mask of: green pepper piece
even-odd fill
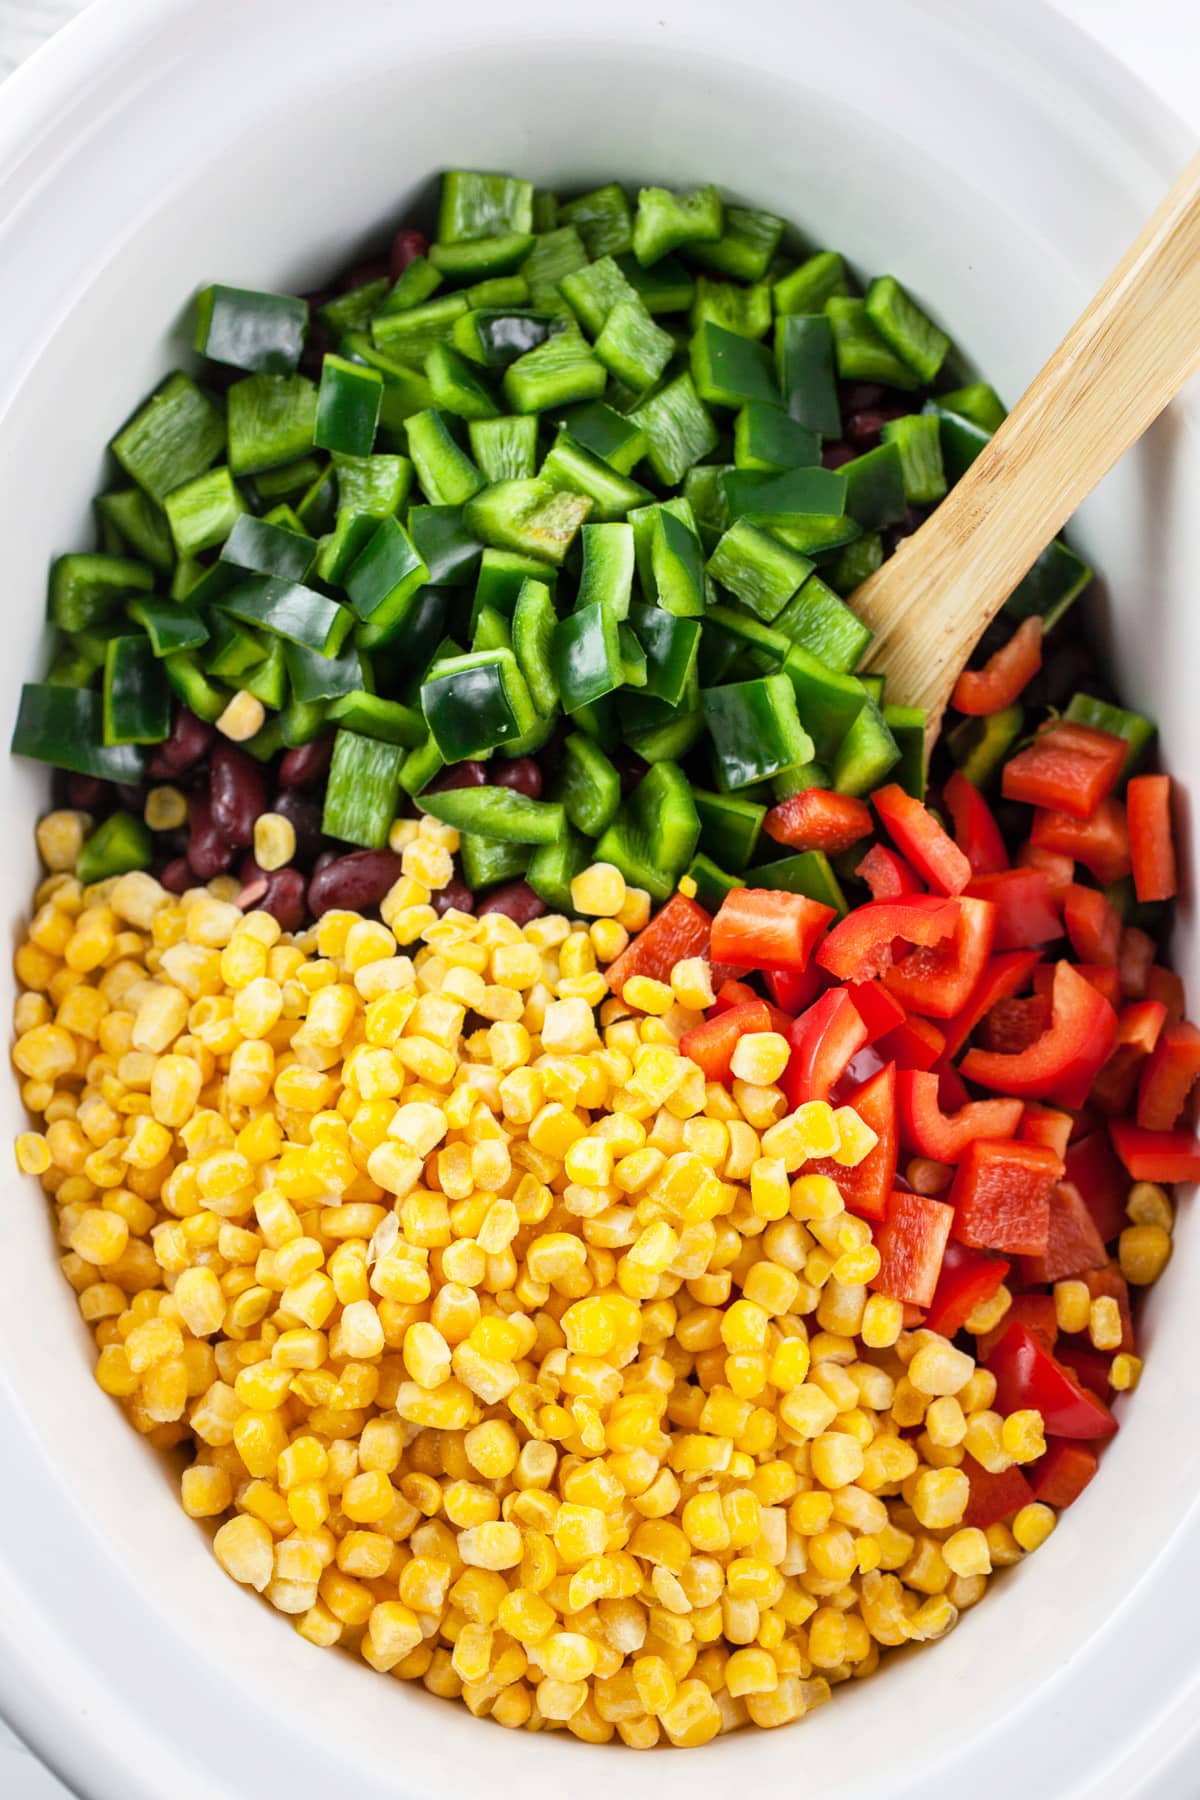
[[[874,635],[817,574],[812,574],[773,622],[773,629],[798,647],[806,650],[829,668],[841,673],[849,673],[857,667]]]
[[[208,680],[191,651],[180,651],[169,654],[162,661],[170,685],[179,698],[199,717],[211,723],[218,719],[232,696],[229,689]]]
[[[265,719],[264,723],[250,739],[246,740],[243,746],[249,754],[262,763],[267,763],[284,748],[280,715],[276,713]]]
[[[208,641],[209,632],[198,612],[182,605],[150,599],[131,602],[126,609],[130,617],[146,631],[154,654],[162,658],[175,651],[198,648]]]
[[[942,455],[940,430],[937,417],[922,413],[885,421],[881,430],[881,443],[894,445],[899,454],[905,498],[911,505],[934,504],[946,494],[947,484]]]
[[[121,550],[126,544],[155,569],[169,571],[174,565],[176,558],[165,514],[140,488],[135,486],[98,496],[95,502],[97,514],[104,524],[116,530],[121,541]]]
[[[699,332],[707,322],[749,340],[764,338],[772,323],[771,286],[764,281],[745,288],[724,280],[710,279],[700,275],[696,281],[694,295],[690,310],[690,321],[693,332]]]
[[[558,843],[566,831],[566,818],[561,804],[528,797],[504,785],[450,789],[423,797],[420,803],[423,811],[457,829],[495,840],[528,844]]]
[[[611,374],[635,392],[642,393],[651,388],[663,373],[674,352],[674,339],[656,323],[639,298],[635,297],[612,307],[595,342],[595,353]]]
[[[987,434],[994,434],[1007,416],[1007,411],[993,387],[982,381],[940,395],[937,404],[944,410],[967,419]]]
[[[749,649],[761,654],[777,665],[781,665],[791,646],[789,639],[773,627],[765,624],[752,614],[738,607],[718,605],[708,607],[704,622],[705,639],[715,632],[718,643],[721,634],[728,634],[736,640],[738,651]],[[712,681],[705,685],[718,685]]]
[[[549,588],[538,579],[527,579],[522,584],[512,616],[512,647],[537,713],[550,716],[559,706],[559,692],[551,657],[552,644],[557,618]]]
[[[304,346],[309,311],[307,301],[289,296],[216,285],[202,289],[197,298],[194,348],[213,361],[253,372],[286,373],[295,370]]]
[[[783,673],[792,684],[801,717],[814,743],[816,756],[823,761],[831,760],[869,699],[863,680],[849,674],[839,673],[827,667],[808,651],[792,644],[783,660]]]
[[[494,396],[477,374],[474,365],[450,344],[442,343],[434,346],[426,358],[425,368],[436,408],[467,420],[489,420],[498,416],[501,410]]]
[[[385,634],[360,624],[355,630],[355,640],[362,651],[370,654],[377,688],[381,687],[412,704],[416,701],[420,678],[444,636],[448,609],[448,593],[444,589],[425,587],[419,591],[413,610],[400,626]]]
[[[563,319],[550,311],[512,308],[471,310],[454,319],[450,332],[450,342],[471,362],[487,368],[504,368],[547,341],[564,327]]]
[[[634,605],[630,607],[630,621],[645,652],[646,664],[645,693],[674,708],[682,701],[696,666],[702,628],[698,620],[673,615],[658,607]]]
[[[771,796],[773,804],[778,804],[785,800],[815,787],[829,789],[832,779],[831,771],[826,765],[818,762],[810,762],[781,772],[771,779]]]
[[[775,311],[780,317],[797,314],[810,315],[822,313],[829,298],[847,295],[849,291],[843,260],[838,251],[819,251],[773,285]]]
[[[163,503],[177,555],[182,559],[193,557],[223,542],[246,509],[228,468],[221,466],[203,474],[173,491]]]
[[[576,228],[568,223],[543,232],[536,236],[533,246],[520,271],[527,285],[529,303],[534,308],[550,311],[566,311],[566,305],[560,291],[560,283],[564,277],[585,266],[589,259],[582,237]]]
[[[925,385],[931,383],[938,373],[952,341],[917,305],[894,277],[885,274],[873,280],[868,289],[864,303],[866,316],[889,346]]]
[[[536,469],[538,422],[536,415],[511,415],[473,419],[468,426],[472,458],[489,486],[503,481],[533,478]]]
[[[667,762],[677,762],[692,750],[704,733],[706,721],[703,707],[699,701],[699,689],[697,683],[694,698],[690,692],[671,715],[659,723],[628,731],[626,739],[629,748],[651,765]]]
[[[341,506],[338,511],[333,531],[321,538],[316,563],[316,575],[326,585],[343,586],[350,568],[368,544],[378,524],[376,517]]]
[[[619,622],[618,633],[624,684],[627,688],[644,689],[648,680],[647,654],[630,625]]]
[[[387,292],[381,303],[373,309],[371,317],[408,311],[432,298],[442,284],[443,276],[424,255],[419,255],[410,262]]]
[[[744,516],[761,523],[779,519],[791,524],[799,517],[810,515],[821,517],[840,517],[846,512],[847,486],[843,473],[816,466],[795,468],[776,474],[731,469],[722,479],[731,517],[735,520]]]
[[[586,524],[582,529],[583,563],[576,604],[576,609],[604,601],[620,622],[628,616],[635,565],[634,530],[629,523]]]
[[[284,640],[274,637],[270,642],[265,656],[240,678],[238,686],[261,700],[264,706],[274,712],[283,706],[287,697],[288,675]],[[273,755],[278,744],[272,747],[268,753]]]
[[[753,400],[778,405],[780,396],[771,354],[764,346],[707,320],[700,325],[691,341],[690,356],[693,379],[700,398],[706,402],[736,409]]]
[[[630,416],[646,433],[649,460],[658,479],[666,485],[677,485],[693,465],[712,453],[718,442],[716,426],[700,398],[690,373],[684,372],[640,404]]]
[[[211,639],[209,647],[202,661],[206,673],[237,686],[239,677],[264,659],[267,646],[258,634],[235,623],[221,612],[214,610],[211,615]]]
[[[728,874],[714,863],[710,857],[701,853],[694,857],[687,871],[687,877],[694,883],[696,901],[708,911],[715,914],[728,894],[745,885],[740,877]]]
[[[388,297],[389,285],[386,278],[381,277],[337,296],[319,306],[318,316],[332,337],[336,339],[348,333],[366,331],[374,314],[381,310]]]
[[[872,672],[863,674],[857,678],[876,706],[882,708],[884,701],[884,695],[886,684],[886,674]]]
[[[609,522],[623,518],[634,508],[651,502],[650,491],[620,474],[561,431],[539,469],[539,478],[558,489],[590,498],[593,503],[592,517],[599,522]]]
[[[630,885],[643,887],[657,903],[668,899],[695,852],[700,827],[688,779],[675,762],[663,761],[656,763],[631,794],[595,846],[595,860],[611,862],[621,870]]]
[[[225,445],[225,422],[210,398],[182,372],[173,372],[112,441],[112,452],[123,469],[160,506],[171,491],[201,474],[215,462]]]
[[[75,868],[76,877],[85,887],[131,871],[148,868],[152,859],[152,844],[150,832],[142,820],[125,811],[118,810],[105,819],[86,840],[80,849]]]
[[[840,409],[835,378],[833,329],[827,316],[790,314],[777,320],[775,335],[775,358],[777,378],[787,412],[797,423],[827,438],[839,438],[841,431]]]
[[[590,258],[597,259],[605,255],[618,255],[629,251],[633,244],[633,215],[624,191],[617,183],[610,183],[572,201],[558,204],[558,221],[576,228]]]
[[[490,277],[464,290],[469,305],[472,309],[499,308],[507,306],[524,307],[530,300],[529,285],[519,272],[515,275]]]
[[[218,602],[220,609],[240,621],[329,656],[336,655],[353,624],[353,614],[334,600],[300,584],[265,576],[245,575]]]
[[[297,501],[325,471],[325,458],[319,454],[309,454],[276,468],[265,470],[248,479],[245,486],[256,506],[268,506],[284,497]]]
[[[589,837],[598,837],[615,818],[621,799],[621,785],[617,770],[592,738],[580,732],[574,732],[564,741],[562,767],[556,794],[571,824]]]
[[[555,489],[548,481],[536,480],[499,482],[470,499],[464,510],[464,522],[484,543],[493,547],[531,554],[557,565],[561,564],[576,534],[593,507],[588,498]]]
[[[432,735],[444,760],[449,763],[480,757],[525,735],[537,721],[537,715],[512,651],[500,648],[448,658],[436,662],[421,688],[422,707]]]
[[[312,741],[325,730],[328,709],[324,702],[304,703],[293,700],[279,712],[278,718],[281,744],[287,748],[295,748]]]
[[[537,559],[506,551],[489,549],[482,556],[473,600],[470,624],[472,631],[478,611],[488,605],[511,619],[525,579],[539,581],[552,592],[558,573]]]
[[[89,687],[99,665],[89,649],[81,649],[78,644],[62,643],[55,652],[44,678],[45,685],[73,687]]]
[[[601,401],[584,403],[569,409],[561,417],[560,424],[574,441],[603,461],[618,474],[627,476],[646,453],[647,440],[643,429]]]
[[[946,742],[955,765],[974,786],[984,789],[1004,763],[1012,746],[1020,737],[1024,727],[1024,710],[1015,703],[1001,711],[984,717],[965,717],[947,733]]]
[[[725,208],[723,235],[714,242],[693,242],[688,246],[687,256],[695,264],[748,284],[764,278],[779,246],[785,224],[783,219],[769,212],[736,206]]]
[[[833,762],[833,786],[836,791],[857,796],[871,793],[900,759],[901,752],[876,703],[869,698],[844,735]]]
[[[168,687],[162,667],[148,638],[141,634],[113,638],[108,643],[104,666],[102,694],[102,728],[106,745],[162,742],[170,733],[170,707]]]
[[[564,276],[560,283],[560,291],[581,327],[594,339],[599,336],[609,315],[615,306],[625,302],[637,303],[637,292],[611,256],[605,256]]]
[[[311,447],[317,418],[317,387],[303,375],[255,374],[233,384],[227,393],[229,465],[235,476],[250,475],[295,461]]]
[[[792,468],[816,465],[820,460],[820,438],[818,433],[792,419],[778,405],[761,402],[751,402],[742,407],[734,422],[734,459],[736,468],[775,473]]]
[[[827,856],[818,850],[796,854],[748,871],[744,878],[746,886],[779,890],[802,895],[835,909],[842,916],[849,910],[843,891]]]
[[[899,450],[894,443],[881,443],[876,447],[844,464],[839,471],[846,483],[845,511],[867,532],[900,522],[905,517],[907,505]]]
[[[447,506],[411,506],[408,516],[408,533],[416,550],[429,572],[428,578],[431,583],[453,587],[468,585],[476,574],[484,547],[468,526],[463,508]]]
[[[529,846],[518,843],[506,843],[496,839],[485,838],[468,832],[461,835],[459,852],[464,880],[474,893],[503,881],[514,879],[524,874],[530,855]]]
[[[647,585],[660,608],[679,617],[700,617],[705,609],[705,584],[701,544],[691,524],[670,507],[669,503],[654,508],[649,541],[650,578]]]
[[[371,323],[371,341],[375,348],[402,366],[422,368],[427,355],[438,343],[456,340],[454,327],[469,311],[466,296],[460,293],[441,296],[403,310],[376,314]]]
[[[412,463],[405,455],[379,453],[363,457],[336,454],[333,459],[337,478],[339,510],[345,508],[380,519],[398,514],[410,492],[413,476]]]
[[[365,456],[371,453],[382,405],[383,376],[380,372],[333,354],[326,354],[323,360],[313,441],[319,447],[351,455]]]
[[[1064,713],[1065,719],[1099,729],[1124,739],[1128,747],[1121,773],[1122,780],[1128,777],[1146,752],[1155,735],[1156,727],[1149,719],[1133,711],[1079,691],[1073,696]]]
[[[512,649],[512,621],[491,607],[486,606],[479,610],[474,620],[470,646],[472,651],[500,648]]]
[[[851,595],[857,587],[881,566],[884,559],[883,543],[881,533],[875,530],[864,535],[836,552],[826,566],[824,572],[831,587],[841,596]]]
[[[363,669],[357,648],[351,643],[337,656],[323,656],[300,645],[288,644],[285,652],[286,662],[293,698],[301,703],[332,700],[358,691],[363,687]]]
[[[154,582],[153,572],[145,564],[126,558],[97,553],[69,553],[56,558],[51,567],[48,602],[48,620],[62,631],[73,634],[86,630],[112,616],[128,596],[152,589]]]
[[[397,810],[400,769],[407,753],[399,746],[355,733],[342,727],[335,736],[333,755],[325,792],[321,830],[327,835],[369,849],[384,848]]]
[[[695,788],[693,796],[700,822],[700,849],[722,867],[739,872],[747,867],[753,855],[767,811],[766,807],[732,794],[720,794]]]
[[[703,695],[704,714],[713,742],[717,784],[723,792],[739,789],[766,778],[787,767],[813,759],[814,743],[802,726],[791,682],[784,673],[706,690]]]
[[[595,398],[604,392],[608,372],[577,328],[569,325],[511,362],[503,374],[503,388],[509,403],[517,413],[533,413],[576,401]]]
[[[445,244],[474,241],[516,233],[528,233],[532,230],[533,187],[531,182],[506,175],[452,170],[443,177],[438,222],[438,240]]]
[[[1020,620],[1039,614],[1048,632],[1092,581],[1093,570],[1061,539],[1055,539],[1040,555],[1006,602],[1003,610],[1006,615]]]
[[[545,903],[555,911],[571,916],[575,913],[571,890],[574,878],[591,864],[593,847],[577,832],[568,828],[558,842],[537,846],[530,856],[525,872],[525,880]]]
[[[653,264],[668,252],[690,243],[716,243],[723,236],[724,210],[716,187],[708,186],[683,194],[659,187],[643,187],[639,193],[632,243],[633,252],[641,266]]]
[[[23,687],[11,744],[12,753],[73,772],[119,782],[137,782],[141,777],[144,753],[135,745],[106,746],[103,741],[101,693],[84,687],[27,683]]]
[[[834,296],[827,301],[825,310],[833,331],[837,371],[840,379],[872,381],[911,391],[920,385],[917,375],[893,350],[868,315],[864,301],[848,297]]]
[[[410,797],[418,795],[439,773],[446,763],[431,735],[426,741],[408,752],[401,767],[399,780],[400,786]]]
[[[311,571],[317,552],[316,542],[308,536],[243,513],[238,516],[221,551],[220,560],[241,569],[290,581],[303,582]]]
[[[749,609],[766,622],[773,620],[812,572],[812,561],[794,551],[767,532],[740,518],[724,533],[706,566],[709,575],[732,593]]]
[[[914,798],[924,801],[926,780],[925,771],[925,745],[926,715],[924,709],[887,703],[883,709],[883,718],[900,751],[900,759],[893,778]]]
[[[723,478],[733,464],[709,464],[695,467],[688,471],[683,487],[683,497],[693,513],[699,538],[704,549],[711,554],[722,534],[732,522],[724,491]]]
[[[555,625],[551,649],[551,658],[564,709],[569,713],[599,699],[622,685],[623,677],[617,621],[611,609],[602,601],[577,610]]]
[[[408,616],[418,589],[429,579],[430,572],[409,535],[396,518],[386,518],[377,525],[369,541],[352,564],[345,578],[345,586],[355,611],[364,622],[376,628],[390,627]]]
[[[944,469],[949,484],[953,485],[965,472],[990,440],[992,433],[972,420],[946,409],[941,402],[928,401],[922,411],[937,420]]]
[[[632,253],[613,253],[622,272],[648,311],[653,315],[689,312],[696,290],[696,284],[689,270],[679,257],[673,254],[666,255],[651,267],[643,268]]]
[[[485,485],[483,476],[461,448],[451,432],[445,415],[432,409],[409,417],[406,424],[409,452],[421,487],[432,503],[440,505],[461,505]]]

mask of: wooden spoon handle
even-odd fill
[[[921,528],[851,598],[855,610],[876,632],[868,665],[888,673],[888,699],[927,709],[929,749],[957,677],[982,632],[1069,516],[1200,366],[1200,158],[1196,157],[975,462]]]

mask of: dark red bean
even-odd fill
[[[208,753],[217,735],[213,725],[201,719],[186,707],[179,707],[175,715],[170,736],[157,747],[149,771],[157,780],[179,775],[192,767]]]
[[[302,788],[314,786],[323,781],[329,772],[334,742],[334,734],[327,734],[286,752],[281,761],[279,769],[279,781],[282,788]]]
[[[272,872],[266,876],[263,889],[252,902],[253,908],[270,913],[284,930],[296,931],[304,924],[306,913],[304,876],[296,869],[290,866]],[[255,883],[245,892],[255,892],[259,885]]]
[[[119,805],[126,810],[140,815],[144,807],[145,795],[145,785],[141,783],[117,783],[114,788]]]
[[[881,406],[862,410],[851,415],[845,423],[845,437],[860,451],[873,447],[878,443],[883,424],[906,415],[906,409],[902,407]]]
[[[852,446],[842,441],[836,441],[823,446],[821,459],[823,468],[834,470],[853,459],[857,453]]]
[[[268,807],[262,768],[255,760],[233,743],[223,740],[214,747],[211,761],[210,794],[213,821],[231,845],[240,847],[252,843],[255,821]]]
[[[497,758],[487,765],[490,782],[494,785],[508,787],[531,799],[539,799],[543,784],[542,772],[538,764],[532,757],[524,756],[515,759]]]
[[[622,797],[625,797],[637,787],[648,771],[649,765],[636,753],[624,746],[618,746],[611,754],[611,759],[620,777]]]
[[[208,795],[196,794],[191,801],[189,819],[190,827],[187,860],[194,876],[205,882],[228,870],[234,858],[234,847],[216,824]]]
[[[336,858],[313,875],[309,887],[309,903],[312,914],[318,918],[331,909],[344,909],[364,913],[375,909],[401,874],[401,858],[389,851],[360,850]]]
[[[397,232],[392,242],[388,262],[388,270],[391,278],[394,282],[416,258],[427,253],[429,245],[425,234],[413,228],[404,228]]]
[[[365,259],[349,267],[339,276],[337,285],[341,292],[348,292],[380,279],[387,279],[389,272],[389,259],[385,254]]]
[[[245,884],[235,897],[234,903],[244,912],[257,908],[260,902],[266,895],[268,887],[267,875],[263,874],[255,879]]]
[[[452,908],[469,913],[475,910],[475,901],[472,892],[456,874],[444,889],[433,891],[430,902],[439,917]]]
[[[879,405],[884,400],[885,390],[880,383],[847,380],[838,382],[838,396],[840,408],[843,414],[859,412]]]
[[[178,895],[185,892],[194,885],[196,879],[186,857],[177,857],[166,864],[159,878],[161,883],[170,893]]]
[[[440,792],[456,789],[487,785],[488,777],[485,763],[474,760],[468,760],[451,765],[440,772],[427,786],[426,792]]]
[[[271,810],[288,820],[295,830],[296,846],[293,861],[301,867],[309,867],[321,852],[323,840],[321,827],[322,817],[322,802],[319,797],[293,788],[283,788],[275,797]]]
[[[546,904],[522,878],[499,887],[477,907],[478,914],[501,913],[522,927],[547,912]]]
[[[327,848],[320,853],[315,860],[312,873],[316,875],[339,859],[339,851]]]
[[[70,807],[94,813],[102,806],[111,801],[113,790],[110,784],[102,779],[80,774],[69,774],[66,781],[66,798]]]

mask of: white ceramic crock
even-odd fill
[[[182,350],[178,325],[188,294],[209,279],[304,290],[389,226],[444,165],[510,168],[567,191],[613,176],[686,185],[704,179],[784,213],[868,271],[890,270],[912,285],[1011,400],[1122,249],[1189,151],[1185,134],[1093,46],[1027,0],[605,0],[602,5],[361,0],[100,0],[0,96],[0,521],[4,617],[0,717],[12,719],[19,681],[37,667],[48,557],[85,539],[105,439]],[[1186,1205],[1173,1267],[1149,1311],[1147,1375],[1099,1478],[1042,1552],[1008,1576],[941,1646],[899,1659],[792,1731],[738,1735],[690,1755],[644,1756],[507,1732],[295,1636],[284,1620],[219,1574],[202,1531],[180,1513],[172,1477],[92,1385],[90,1346],[60,1272],[36,1183],[6,1177],[0,1228],[0,1705],[77,1792],[94,1800],[328,1800],[328,1796],[525,1800],[532,1793],[599,1800],[614,1788],[676,1800],[785,1788],[849,1799],[1194,1797],[1200,1783],[1186,1754],[1200,1672],[1194,1624],[1200,1561],[1200,1370],[1195,1325],[1200,1237]],[[1128,698],[1159,717],[1168,765],[1186,782],[1200,775],[1200,430],[1197,394],[1180,402],[1080,515],[1077,538],[1108,576],[1096,605],[1115,638]],[[36,876],[30,828],[46,789],[37,769],[11,764],[6,775],[2,910],[15,933]],[[1200,949],[1185,907],[1178,950],[1193,993],[1200,991]],[[0,1081],[0,1133],[20,1128],[16,1092]]]

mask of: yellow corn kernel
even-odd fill
[[[1129,1353],[1122,1352],[1113,1357],[1108,1377],[1115,1391],[1130,1391],[1136,1387],[1140,1379],[1143,1367],[1142,1359]]]
[[[1171,1237],[1161,1224],[1131,1224],[1121,1232],[1118,1244],[1118,1254],[1121,1273],[1131,1285],[1142,1286],[1151,1284],[1160,1277],[1171,1255]]]
[[[244,742],[256,735],[265,722],[266,712],[262,701],[247,691],[239,689],[230,700],[215,722],[217,730],[234,742]]]
[[[597,862],[579,873],[571,882],[571,895],[572,905],[577,914],[592,917],[617,917],[625,905],[627,890],[625,879],[620,870],[610,863]]]
[[[990,1574],[992,1565],[988,1540],[984,1532],[978,1528],[966,1527],[952,1533],[942,1545],[942,1552],[947,1565],[957,1577],[970,1577]]]
[[[1174,1216],[1171,1202],[1163,1188],[1154,1183],[1138,1182],[1130,1188],[1126,1203],[1126,1213],[1132,1225],[1156,1225],[1169,1233],[1173,1227]]]
[[[934,1337],[915,1353],[908,1365],[908,1378],[918,1393],[930,1396],[956,1395],[964,1386],[974,1372],[974,1362],[971,1357],[956,1349],[944,1339]]]
[[[219,1528],[213,1540],[214,1553],[225,1572],[235,1580],[262,1592],[272,1578],[274,1566],[274,1544],[268,1527],[256,1518],[243,1514],[228,1521]]]
[[[1090,1315],[1091,1297],[1087,1284],[1083,1280],[1072,1279],[1056,1281],[1053,1290],[1056,1318],[1060,1331],[1077,1335],[1087,1330]]]
[[[1123,1329],[1120,1311],[1116,1299],[1111,1296],[1101,1296],[1092,1300],[1089,1313],[1088,1332],[1092,1344],[1098,1349],[1107,1351],[1118,1349],[1122,1341]],[[1151,1227],[1134,1229],[1155,1229]]]
[[[1012,1535],[1021,1549],[1028,1552],[1037,1549],[1052,1533],[1058,1521],[1052,1508],[1042,1502],[1033,1502],[1021,1508],[1011,1522]]]
[[[1001,1444],[1006,1453],[1018,1464],[1034,1461],[1045,1453],[1046,1444],[1042,1414],[1035,1409],[1023,1409],[1007,1416],[1004,1420],[1001,1433]]]
[[[970,1484],[965,1474],[959,1468],[925,1469],[918,1477],[914,1486],[911,1504],[918,1521],[927,1529],[943,1529],[959,1524],[970,1496]]]
[[[760,1086],[768,1086],[779,1080],[790,1058],[790,1046],[787,1039],[777,1031],[744,1033],[738,1040],[732,1055],[731,1066],[734,1076]]]

